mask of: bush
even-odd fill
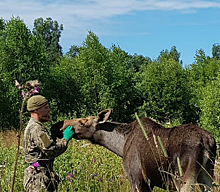
[[[218,144],[220,144],[220,129],[219,131],[220,123],[220,106],[219,108],[220,102],[220,96],[219,98],[220,92],[220,76],[218,76],[215,80],[211,81],[211,82],[201,89],[201,98],[199,101],[199,106],[201,110],[200,123],[201,127],[202,127],[207,130],[213,134]]]

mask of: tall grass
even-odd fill
[[[61,179],[59,186],[59,192],[76,192],[74,191],[83,192],[128,192],[130,188],[128,180],[126,179],[122,165],[122,159],[106,149],[97,145],[93,145],[86,141],[81,141],[71,140],[68,147],[67,151],[57,158],[54,163],[54,169]],[[0,192],[7,192],[11,191],[13,171],[15,161],[17,145],[16,144],[16,133],[12,131],[8,132],[0,133],[0,166],[0,188]],[[23,175],[24,169],[28,166],[24,161],[24,157],[23,150],[19,150],[21,151],[18,161],[14,191],[19,192],[23,192]],[[216,183],[215,192],[220,191],[219,185],[220,177],[220,161],[217,162],[215,172],[215,185]],[[154,192],[164,192],[164,190],[155,187]]]
[[[121,192],[129,191],[129,183],[125,177],[124,172],[122,166],[122,160],[117,156],[111,152],[104,148],[99,146],[90,144],[88,141],[81,141],[71,140],[68,146],[67,151],[58,157],[56,159],[54,163],[54,170],[59,176],[61,180],[59,187],[60,192],[74,191],[85,192],[103,192],[101,191],[110,192],[116,191]],[[16,147],[16,134],[13,132],[7,132],[5,133],[0,133],[0,166],[0,177],[1,185],[0,192],[7,192],[11,191],[13,171],[15,161],[17,145]],[[19,192],[23,191],[23,181],[24,169],[28,166],[24,161],[24,157],[23,150],[19,150],[21,151],[18,161],[14,191]]]

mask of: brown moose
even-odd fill
[[[175,186],[176,190],[182,192],[190,192],[195,191],[195,184],[198,182],[202,192],[212,191],[212,187],[215,157],[216,155],[216,144],[212,135],[204,129],[192,124],[187,124],[178,126],[171,128],[166,128],[147,117],[142,118],[140,119],[145,131],[142,130],[140,125],[137,120],[128,124],[124,123],[113,122],[107,121],[111,113],[111,109],[102,110],[97,116],[90,116],[86,118],[82,118],[62,121],[55,124],[51,129],[52,135],[61,138],[63,133],[58,130],[63,131],[68,125],[72,125],[75,131],[74,137],[77,139],[89,139],[92,143],[101,145],[123,158],[123,164],[126,175],[130,183],[131,188],[131,192],[148,192],[152,191],[154,186],[166,189],[171,186]]]

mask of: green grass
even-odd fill
[[[129,192],[129,183],[124,174],[122,163],[122,159],[117,156],[103,147],[97,145],[93,145],[86,141],[79,141],[71,140],[68,147],[67,151],[60,156],[56,158],[54,165],[54,169],[56,173],[60,176],[61,180],[59,187],[59,192],[68,192],[66,191],[75,192],[75,191],[82,192]],[[0,179],[1,185],[0,192],[7,192],[11,191],[13,173],[14,165],[16,154],[17,147],[16,146],[16,138],[14,133],[8,133],[4,134],[0,133],[0,165],[5,165],[5,169],[0,167]],[[23,174],[24,170],[27,166],[24,161],[24,156],[23,151],[21,148],[16,174],[16,178],[15,183],[14,192],[23,192]],[[216,178],[215,182],[217,187],[215,188],[215,192],[220,191],[219,185],[220,173],[220,166],[217,164],[216,171]],[[164,192],[164,190],[155,187],[154,192]]]
[[[62,181],[59,186],[59,191],[89,191],[93,192],[98,191],[105,191],[107,192],[116,191],[120,192],[129,191],[129,185],[124,175],[122,165],[121,158],[118,157],[104,148],[99,146],[95,146],[91,144],[86,141],[77,141],[79,142],[73,140],[69,145],[68,149],[65,153],[58,157],[54,163],[55,167],[55,171],[59,174],[62,179]],[[67,174],[69,173],[73,174],[70,176]]]
[[[90,192],[111,192],[115,191],[122,192],[129,191],[129,183],[124,175],[121,158],[104,148],[97,145],[93,145],[86,141],[79,141],[71,140],[68,146],[67,151],[60,156],[55,159],[54,166],[54,170],[59,176],[61,180],[59,187],[60,192],[74,191],[85,192],[83,191]],[[0,192],[7,192],[11,191],[13,172],[16,153],[17,148],[16,144],[10,144],[4,138],[3,140],[0,135],[0,165],[5,165],[5,168],[0,168],[0,177],[1,185]],[[23,191],[23,180],[24,170],[28,165],[24,163],[24,158],[23,149],[21,149],[18,161],[14,191],[19,192]],[[16,139],[11,136],[11,140]],[[16,142],[10,142],[12,143],[17,143]],[[4,141],[7,143],[6,145]]]

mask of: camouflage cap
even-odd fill
[[[28,111],[32,111],[40,108],[47,104],[48,104],[48,102],[45,97],[44,97],[41,95],[35,95],[31,97],[27,102],[27,109]]]

